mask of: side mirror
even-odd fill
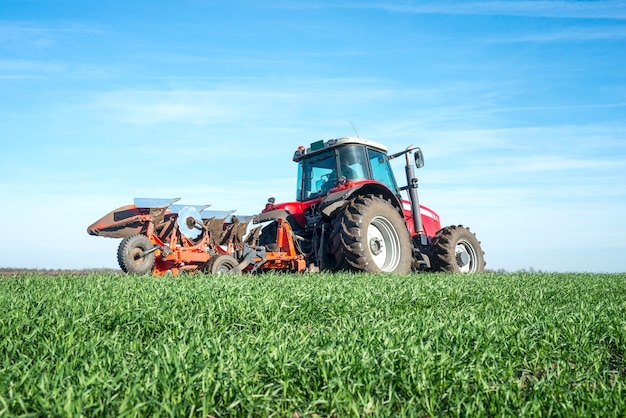
[[[417,168],[420,168],[424,166],[424,159],[422,151],[420,148],[417,148],[415,152],[414,153],[415,164]]]

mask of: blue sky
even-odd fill
[[[183,198],[179,203],[212,204],[212,209],[237,209],[239,214],[257,213],[271,195],[279,201],[294,200],[296,165],[291,160],[295,148],[317,140],[355,135],[386,144],[392,153],[412,144],[422,147],[427,165],[418,171],[421,202],[439,213],[443,223],[468,225],[482,241],[489,269],[535,269],[552,271],[626,272],[626,1],[357,1],[311,0],[216,1],[200,0],[160,1],[0,0],[0,184],[2,231],[0,267],[49,268],[116,268],[117,240],[87,236],[86,227],[112,209],[132,203],[134,197]],[[403,167],[397,165],[397,176],[402,179]]]

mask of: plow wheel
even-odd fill
[[[378,272],[392,272],[406,274],[410,272],[412,263],[412,246],[406,224],[396,208],[384,199],[374,196],[360,196],[350,202],[339,216],[332,221],[331,243],[332,247],[331,252],[335,259],[337,269],[346,269],[355,271]]]
[[[205,272],[212,274],[241,274],[241,272],[235,272],[231,271],[240,263],[233,257],[228,255],[221,254],[211,258],[207,263],[205,270]]]
[[[118,262],[121,269],[127,273],[143,275],[152,272],[155,260],[155,255],[154,251],[141,257],[142,253],[155,247],[147,236],[140,234],[134,234],[123,239],[118,248]]]
[[[433,270],[463,273],[483,272],[485,267],[484,253],[477,238],[469,229],[461,225],[457,226],[447,226],[438,231],[432,241],[431,261]]]

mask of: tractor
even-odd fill
[[[484,254],[476,237],[469,229],[459,225],[441,228],[439,216],[432,210],[420,205],[417,191],[418,183],[413,166],[420,168],[425,164],[421,148],[410,146],[400,152],[388,156],[386,146],[366,139],[348,137],[312,143],[309,148],[299,146],[292,158],[298,165],[296,201],[277,204],[271,197],[261,215],[262,219],[277,218],[287,219],[294,233],[300,252],[306,255],[308,265],[313,269],[408,273],[413,270],[428,270],[471,273],[484,271]],[[406,185],[399,187],[390,165],[390,160],[405,156]],[[270,224],[261,232],[260,243],[272,247],[273,228]],[[401,192],[407,192],[408,200],[402,198]]]
[[[88,228],[88,234],[124,239],[118,249],[118,261],[123,271],[130,273],[161,275],[168,272],[249,273],[268,271],[314,272],[327,271],[384,272],[406,274],[412,271],[442,271],[466,273],[483,272],[485,266],[484,253],[474,233],[462,225],[442,226],[438,214],[418,202],[418,183],[414,168],[420,168],[425,164],[421,148],[410,146],[402,151],[389,155],[385,146],[370,140],[351,137],[312,142],[309,147],[299,146],[292,159],[298,164],[296,201],[278,203],[271,197],[260,214],[250,217],[236,217],[230,213],[220,217],[206,210],[208,206],[180,206],[172,204],[178,199],[135,199],[135,205],[124,206],[109,213]],[[390,160],[405,157],[406,185],[398,186],[391,168]]]

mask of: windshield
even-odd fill
[[[336,173],[336,162],[334,150],[331,149],[314,156],[304,159],[299,162],[298,175],[298,187],[296,200],[300,201],[305,201],[325,194],[336,185],[337,178]]]

